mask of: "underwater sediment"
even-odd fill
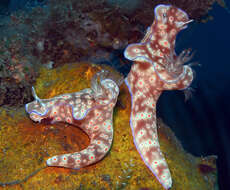
[[[113,121],[114,125],[114,136],[112,148],[103,160],[93,165],[78,170],[54,167],[46,167],[36,174],[30,177],[24,182],[14,185],[0,187],[0,189],[41,189],[45,190],[56,189],[67,190],[78,189],[94,189],[98,190],[121,189],[142,190],[146,189],[151,190],[163,190],[163,188],[156,178],[145,165],[135,147],[129,122],[131,107],[131,99],[127,88],[123,83],[120,88],[120,93],[117,104],[114,111]],[[45,161],[52,156],[66,153],[77,152],[87,147],[89,140],[86,134],[76,127],[63,123],[50,124],[48,123],[36,123],[30,120],[26,112],[24,107],[17,109],[1,107],[0,112],[0,182],[8,182],[24,178],[36,170],[45,166]],[[217,177],[216,162],[216,156],[204,157],[195,157],[185,151],[182,146],[168,126],[167,126],[158,118],[158,130],[160,146],[168,164],[172,176],[173,184],[172,189],[209,190],[215,189]],[[90,82],[93,75],[102,69],[106,69],[115,74],[120,75],[108,66],[97,65],[88,63],[74,63],[49,70],[44,67],[39,70],[39,75],[34,86],[39,97],[42,98],[51,98],[57,95],[79,91],[90,86]]]

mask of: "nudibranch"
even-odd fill
[[[187,27],[187,24],[193,20],[189,20],[188,15],[182,10],[170,5],[158,5],[155,9],[155,18],[153,24],[147,30],[146,34],[140,43],[132,44],[127,47],[123,55],[128,59],[134,62],[130,72],[125,80],[131,94],[132,103],[130,123],[135,145],[145,163],[165,189],[170,189],[172,185],[172,180],[169,168],[161,151],[158,139],[156,121],[156,103],[163,90],[168,90],[185,89],[189,87],[193,79],[193,71],[189,65],[183,65],[187,62],[190,61],[193,55],[189,50],[184,50],[181,54],[177,56],[174,50],[176,36],[179,31]]]
[[[122,82],[124,80],[104,70],[94,75],[91,81],[91,87],[75,93],[64,94],[48,99],[40,99],[36,94],[34,88],[32,88],[32,92],[35,99],[33,102],[26,104],[25,108],[31,119],[36,122],[40,122],[44,119],[46,119],[52,123],[59,122],[65,122],[76,126],[80,128],[85,132],[86,132],[90,139],[90,143],[87,148],[78,152],[54,156],[50,158],[46,162],[48,166],[57,166],[78,169],[97,162],[103,158],[110,149],[113,138],[113,110],[116,103],[119,92],[119,86]]]

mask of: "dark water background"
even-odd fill
[[[177,54],[186,48],[191,48],[196,51],[194,60],[199,62],[202,66],[195,68],[196,72],[196,77],[192,85],[197,90],[193,93],[193,97],[189,101],[185,102],[183,92],[179,91],[174,91],[164,92],[158,103],[158,114],[166,124],[170,126],[187,151],[197,156],[218,155],[217,166],[218,164],[219,184],[221,190],[228,190],[230,179],[230,94],[230,12],[216,5],[210,13],[215,19],[206,23],[193,23],[185,30],[178,35],[177,40]],[[23,7],[28,0],[0,0],[0,14],[16,10]],[[45,1],[39,0],[31,1],[30,7],[39,3],[43,3]],[[229,8],[230,2],[226,2]],[[114,58],[114,62],[118,64]]]
[[[221,190],[227,190],[230,183],[230,98],[230,13],[219,6],[214,6],[213,10],[210,13],[215,19],[204,24],[202,23],[194,23],[189,26],[189,28],[181,32],[177,38],[177,53],[181,52],[182,49],[191,47],[196,53],[194,60],[199,62],[202,66],[200,67],[194,67],[196,74],[196,78],[191,86],[196,88],[192,98],[188,101],[184,102],[183,92],[177,91],[172,92],[172,91],[163,93],[158,103],[158,114],[172,129],[182,143],[185,150],[197,156],[219,155],[217,160],[219,184]]]

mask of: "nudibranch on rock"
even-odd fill
[[[174,50],[176,36],[179,31],[185,28],[192,20],[189,20],[188,15],[182,10],[170,5],[158,5],[155,9],[155,18],[153,24],[148,29],[146,34],[140,43],[132,44],[127,47],[123,55],[128,59],[134,62],[130,72],[125,80],[131,94],[132,99],[132,103],[130,123],[134,139],[134,143],[143,160],[165,189],[170,189],[172,185],[172,180],[169,168],[161,151],[160,146],[158,141],[156,121],[156,103],[163,90],[168,90],[185,89],[189,87],[193,79],[193,71],[189,65],[183,65],[187,62],[190,61],[193,56],[189,50],[184,50],[178,57]]]
[[[81,151],[73,153],[54,156],[50,158],[46,162],[48,166],[57,166],[78,169],[94,163],[102,159],[110,149],[113,138],[113,109],[117,101],[117,97],[119,93],[119,86],[123,80],[122,78],[116,77],[107,71],[102,71],[93,76],[91,83],[91,87],[75,93],[64,94],[48,99],[40,99],[36,94],[34,88],[32,90],[35,100],[33,102],[26,104],[25,108],[30,117],[33,121],[40,122],[44,119],[52,122],[50,123],[61,122],[65,122],[77,126],[87,133],[90,139],[90,143],[88,147]]]

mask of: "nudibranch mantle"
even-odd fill
[[[181,54],[177,56],[174,50],[176,37],[177,33],[186,27],[192,20],[189,20],[188,15],[182,10],[170,5],[158,5],[155,9],[155,18],[153,24],[147,30],[146,34],[140,43],[131,44],[125,49],[124,56],[128,59],[134,62],[130,72],[125,80],[125,82],[129,89],[132,101],[130,124],[135,145],[142,158],[145,163],[165,189],[170,189],[172,186],[172,178],[166,161],[160,149],[157,132],[156,119],[156,103],[163,90],[168,90],[185,89],[190,86],[193,79],[193,72],[190,66],[183,64],[191,60],[192,56],[190,50],[184,50]]]
[[[73,153],[54,156],[50,158],[46,162],[48,166],[58,166],[77,169],[90,165],[102,159],[110,149],[113,138],[113,109],[116,103],[119,92],[119,86],[123,80],[114,78],[109,72],[104,70],[94,76],[91,82],[91,88],[88,88],[76,93],[64,94],[48,99],[40,99],[36,94],[34,88],[32,90],[35,100],[33,102],[26,104],[25,108],[30,117],[33,121],[40,122],[44,119],[49,119],[51,123],[60,122],[64,122],[78,126],[80,128],[87,133],[90,139],[90,143],[88,147],[82,151]]]

